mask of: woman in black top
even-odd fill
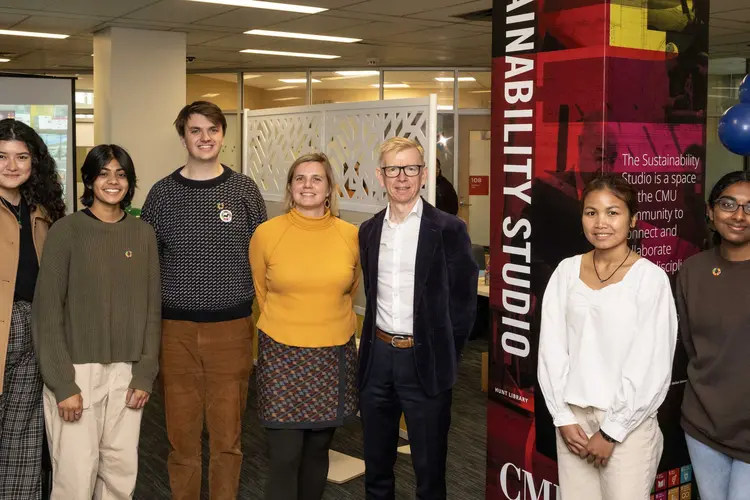
[[[687,381],[682,407],[682,425],[701,497],[706,500],[744,500],[750,497],[750,383],[747,376],[750,356],[750,223],[750,172],[737,171],[727,174],[719,180],[710,193],[708,203],[708,215],[712,223],[716,247],[693,256],[685,262],[680,271],[677,284],[677,304],[680,320],[680,332],[688,356]]]
[[[41,500],[41,471],[44,428],[42,398],[43,385],[32,346],[31,329],[31,307],[42,248],[49,226],[65,214],[63,192],[54,162],[41,138],[31,127],[13,119],[0,120],[0,500]]]

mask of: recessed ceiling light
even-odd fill
[[[324,59],[336,59],[342,56],[334,55],[315,54],[307,53],[288,52],[280,51],[275,51],[252,49],[246,49],[239,51],[243,53],[248,53],[266,55],[273,55],[293,57],[309,58]]]
[[[283,98],[279,98],[273,100],[275,101],[283,101],[298,100],[302,98],[300,97],[287,97]]]
[[[236,6],[241,7],[246,7],[273,10],[310,14],[316,14],[327,10],[329,9],[302,5],[290,4],[264,1],[248,0],[190,0],[197,2]]]
[[[306,83],[308,79],[304,78],[300,78],[298,79],[279,79],[280,82],[287,83]],[[320,83],[320,80],[315,79],[311,79],[312,84],[313,83]]]
[[[246,80],[258,78],[259,77],[263,75],[249,75],[245,74],[244,76],[243,74],[243,79]]]
[[[435,80],[439,82],[451,83],[454,81],[454,77],[436,77]],[[474,77],[459,77],[457,80],[460,82],[471,82],[476,81]]]
[[[384,89],[407,88],[411,88],[408,84],[404,83],[385,83],[383,86]],[[371,86],[376,88],[380,88],[380,84],[372,84]]]
[[[69,35],[63,34],[55,34],[49,33],[33,32],[12,30],[8,30],[0,29],[0,35],[16,36],[29,37],[48,38],[57,39],[65,39],[69,37]]]
[[[8,58],[0,58],[0,63],[6,63],[12,61]]]
[[[220,95],[220,93],[208,93],[203,95],[200,97],[212,98]]]
[[[336,71],[335,74],[342,76],[356,77],[363,76],[375,76],[379,75],[379,71],[373,70],[364,70],[360,71]]]
[[[438,105],[437,108],[438,111],[451,111],[453,110],[453,106],[449,105]]]
[[[321,41],[344,43],[353,43],[362,41],[362,39],[343,37],[299,33],[255,29],[245,32],[245,34],[275,37]]]
[[[293,89],[299,88],[296,86],[279,86],[281,87],[270,88],[265,90],[272,91],[279,91]]]

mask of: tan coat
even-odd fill
[[[0,395],[2,391],[9,338],[12,310],[19,257],[20,233],[16,217],[4,204],[0,203]],[[38,207],[31,215],[33,239],[38,259],[41,259],[42,250],[51,222],[45,212]]]

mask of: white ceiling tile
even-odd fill
[[[190,30],[186,32],[186,38],[188,46],[203,44],[207,42],[218,40],[230,36],[235,36],[225,32],[217,31]]]
[[[363,12],[358,12],[346,10],[333,10],[327,15],[338,17],[348,18],[358,20],[378,22],[393,24],[405,24],[410,25],[416,28],[420,26],[427,27],[438,27],[447,24],[446,22],[422,19],[423,20],[416,20],[412,18],[404,16],[399,16],[385,15]]]
[[[492,8],[492,0],[479,0],[466,3],[461,3],[455,6],[456,2],[452,2],[442,8],[435,7],[435,8],[424,9],[423,11],[411,14],[409,17],[420,19],[442,20],[449,21],[464,21],[463,19],[455,16],[467,14],[474,12]],[[488,25],[491,23],[484,23]]]
[[[413,14],[455,5],[456,0],[440,0],[418,1],[390,0],[369,0],[369,1],[340,9],[364,13],[369,13],[393,16],[405,16]]]
[[[0,9],[4,10],[7,9],[43,10],[46,3],[48,3],[48,0],[0,0]]]
[[[328,34],[333,31],[364,25],[369,23],[369,21],[349,18],[336,17],[322,13],[314,16],[305,16],[289,21],[283,22],[268,26],[272,29],[278,31],[285,31],[305,33],[324,34]]]
[[[304,16],[297,13],[284,12],[278,11],[248,8],[241,8],[227,13],[207,18],[195,23],[196,27],[205,26],[217,26],[234,28],[242,32],[256,28],[262,28],[283,22],[294,20]]]
[[[28,17],[27,15],[13,14],[6,14],[0,13],[0,29],[7,29],[11,28],[18,23],[24,20]]]
[[[238,7],[198,2],[193,2],[182,0],[162,0],[129,13],[124,17],[131,19],[158,21],[189,24],[218,15],[237,10]]]
[[[711,14],[711,18],[726,20],[731,20],[737,22],[750,23],[750,8],[744,8],[735,10],[718,13]]]
[[[371,22],[373,23],[332,31],[331,34],[336,36],[355,37],[364,39],[366,41],[370,39],[381,40],[386,40],[395,35],[424,30],[427,26],[403,23]]]
[[[433,43],[438,44],[447,40],[477,36],[476,34],[462,30],[452,26],[437,28],[431,28],[423,30],[413,30],[403,33],[387,37],[389,41],[404,43],[416,44]]]
[[[31,31],[36,31],[61,33],[71,35],[81,33],[90,33],[97,27],[102,25],[106,20],[105,18],[77,17],[64,17],[32,16],[17,24],[12,29]]]
[[[120,0],[45,0],[44,11],[49,15],[56,13],[65,13],[82,14],[95,16],[118,17],[148,5],[154,3],[158,0],[128,0],[124,1]]]

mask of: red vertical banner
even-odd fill
[[[555,430],[538,387],[536,375],[541,303],[549,277],[562,259],[591,249],[582,232],[579,196],[587,182],[604,172],[618,173],[639,189],[639,223],[631,235],[633,249],[660,266],[673,278],[684,260],[701,249],[706,241],[703,209],[707,80],[707,15],[701,0],[622,1],[618,0],[495,0],[493,6],[493,71],[490,304],[492,312],[488,410],[487,499],[557,499]],[[665,441],[659,479],[654,486],[655,497],[680,494],[682,500],[693,498],[692,472],[679,423],[679,408],[684,387],[686,361],[680,345],[674,364],[673,387],[658,415]]]

